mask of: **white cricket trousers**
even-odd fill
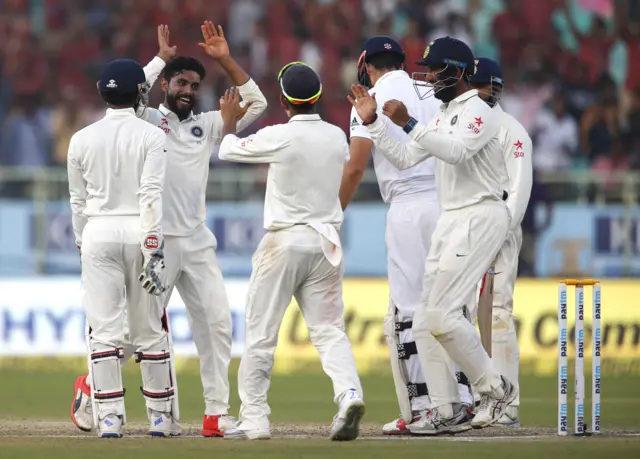
[[[425,195],[418,194],[395,199],[391,202],[387,215],[385,236],[387,251],[390,298],[388,313],[385,319],[385,329],[388,334],[395,330],[393,322],[408,322],[413,320],[415,311],[419,304],[423,287],[425,263],[440,213],[440,207],[435,193]],[[414,354],[402,362],[405,366],[409,383],[420,384],[425,382],[418,355]],[[429,396],[416,396],[411,399],[412,410],[419,411],[429,408]],[[412,328],[400,332],[398,337],[401,344],[413,342]]]
[[[491,264],[505,240],[510,222],[510,217],[504,201],[485,200],[478,204],[460,209],[443,212],[433,235],[431,248],[426,262],[424,288],[420,307],[415,312],[413,330],[422,367],[428,369],[426,375],[432,406],[442,409],[460,401],[453,361],[457,363],[480,394],[488,393],[501,386],[500,374],[495,370],[490,358],[482,347],[478,331],[463,314],[464,307],[477,288],[477,284]]]
[[[514,230],[509,232],[496,258],[496,262],[494,282],[494,293],[492,311],[492,361],[497,372],[507,377],[514,385],[518,386],[519,380],[519,347],[516,330],[514,310],[514,290],[517,277],[519,252],[522,244],[522,231],[520,225]],[[477,317],[478,291],[471,303],[473,308],[471,312],[473,317]],[[518,396],[512,406],[519,406],[519,394]]]
[[[166,332],[163,328],[162,319],[165,310],[148,294],[142,288],[138,278],[142,270],[142,256],[140,242],[140,222],[138,217],[91,217],[84,228],[81,254],[82,268],[81,297],[89,328],[89,353],[110,352],[123,346],[125,331],[125,323],[123,315],[126,309],[129,337],[133,347],[144,354],[158,352],[159,346],[166,351]],[[95,376],[98,386],[122,390],[120,384],[119,365],[107,365],[101,373]],[[156,410],[166,411],[165,403],[148,401],[147,406]],[[124,406],[117,402],[114,406],[106,408],[115,408],[117,414],[121,414]]]
[[[164,243],[165,267],[164,273],[168,287],[164,295],[154,298],[158,307],[166,308],[174,288],[178,290],[185,304],[189,323],[200,362],[200,373],[204,394],[206,415],[228,415],[229,403],[229,388],[228,369],[231,358],[232,332],[231,313],[221,271],[219,267],[215,251],[217,242],[212,232],[203,226],[190,236],[165,236]],[[137,349],[125,335],[123,367]]]
[[[269,232],[263,237],[252,259],[253,269],[247,298],[245,350],[241,360],[238,377],[239,393],[242,402],[239,419],[242,429],[258,429],[269,428],[270,409],[267,400],[267,395],[280,326],[291,299],[295,297],[308,328],[311,341],[318,351],[323,369],[333,382],[334,400],[337,404],[347,390],[354,389],[361,395],[362,391],[350,342],[344,328],[342,291],[343,263],[336,267],[329,263],[322,250],[323,237],[311,227],[304,225],[297,225],[287,229]]]
[[[174,286],[184,301],[191,330],[200,361],[200,373],[204,394],[206,415],[224,415],[228,413],[229,405],[229,387],[228,370],[231,358],[232,336],[232,319],[226,290],[216,256],[217,240],[210,230],[203,226],[190,236],[165,236],[165,272],[169,288],[163,297],[157,297],[157,307],[164,307],[168,302]]]

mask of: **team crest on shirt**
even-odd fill
[[[191,128],[191,131],[192,135],[198,138],[200,138],[202,137],[204,132],[202,128],[199,126],[195,126]]]

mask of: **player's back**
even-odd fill
[[[399,170],[388,161],[383,154],[374,147],[373,152],[373,162],[382,197],[385,202],[391,202],[396,196],[426,192],[435,192],[435,159],[431,158],[405,170]],[[415,90],[411,77],[404,70],[396,70],[384,74],[368,92],[375,95],[378,106],[378,115],[383,117],[382,110],[385,102],[392,100],[398,100],[406,106],[409,114],[423,124],[427,124],[439,113],[440,103],[432,97],[422,101]],[[361,126],[361,121],[352,109],[352,116],[351,137],[357,137],[361,131],[363,137],[370,138],[366,127]],[[405,133],[401,127],[389,122],[389,134],[393,139],[406,143],[411,142],[411,138]]]
[[[165,135],[155,127],[136,117],[133,109],[108,109],[105,117],[81,130],[72,137],[70,150],[74,156],[73,160],[80,166],[86,185],[86,208],[83,213],[86,217],[111,216],[140,216],[140,206],[138,196],[146,155],[151,140]]]
[[[342,224],[343,214],[339,200],[339,190],[344,166],[349,156],[347,139],[343,131],[336,126],[321,120],[320,115],[299,115],[292,117],[289,123],[268,128],[274,130],[275,137],[286,141],[286,145],[270,165],[267,182],[265,209],[265,226],[269,229],[278,229],[301,223],[332,223],[338,225]]]

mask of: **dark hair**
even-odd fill
[[[309,103],[304,103],[302,104],[290,104],[291,108],[298,114],[312,114],[316,112],[316,103],[313,104]]]
[[[201,80],[204,80],[206,75],[206,71],[202,63],[196,59],[189,57],[179,56],[170,60],[165,67],[163,73],[163,78],[169,81],[176,75],[185,71],[194,71],[199,75]]]
[[[401,55],[394,53],[381,53],[372,56],[366,59],[366,63],[371,64],[375,69],[380,70],[401,69],[404,59]]]
[[[110,91],[106,91],[100,93],[103,100],[108,104],[114,106],[128,106],[132,107],[138,102],[139,92],[129,93],[122,93]]]

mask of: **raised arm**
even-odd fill
[[[254,122],[265,110],[267,106],[267,100],[257,85],[232,57],[222,27],[216,26],[210,21],[206,21],[201,27],[202,36],[204,41],[198,44],[208,55],[218,62],[238,89],[243,100],[240,105],[242,109],[239,114],[236,127],[238,132],[242,131]],[[216,117],[213,123],[214,137],[222,137],[222,125],[219,112],[212,112],[212,116]]]
[[[224,137],[219,149],[219,158],[223,160],[246,163],[271,163],[275,161],[277,153],[290,144],[279,127],[273,126],[262,129],[255,134],[245,138],[239,138],[235,135],[236,129],[235,121],[240,110],[238,89],[232,88],[227,90],[220,100],[221,108],[220,112],[223,120],[223,131]]]
[[[70,141],[67,158],[67,162],[70,202],[72,213],[72,224],[74,232],[76,245],[79,249],[82,244],[82,234],[88,219],[83,213],[86,208],[87,192],[87,184],[83,175],[81,161],[81,154],[77,138],[74,134]]]

